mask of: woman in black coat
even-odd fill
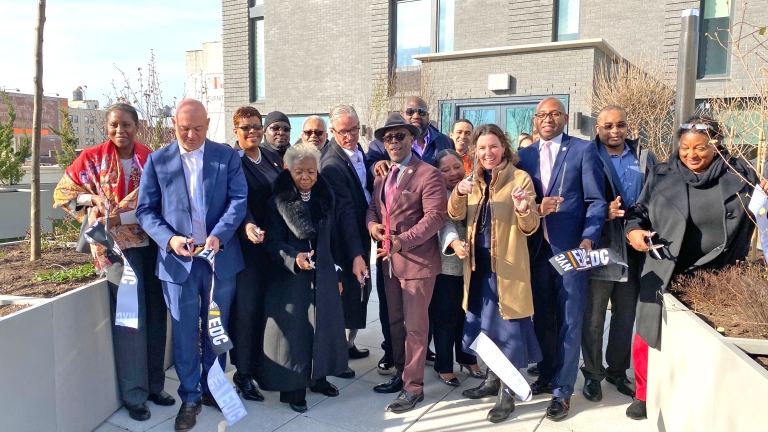
[[[242,165],[248,187],[248,209],[246,217],[238,233],[246,267],[236,276],[236,291],[230,319],[230,333],[234,346],[230,354],[231,362],[238,368],[232,379],[244,399],[259,401],[264,399],[253,379],[258,369],[258,363],[262,357],[264,296],[270,264],[265,247],[262,243],[264,232],[260,230],[266,223],[266,204],[272,193],[273,183],[283,168],[281,160],[272,152],[260,152],[259,145],[263,136],[262,117],[258,110],[250,106],[238,108],[234,115],[234,131],[238,138],[238,144],[242,151]]]
[[[646,396],[648,347],[660,349],[661,324],[663,305],[662,293],[666,291],[670,281],[678,275],[704,269],[715,270],[746,259],[754,226],[745,207],[749,200],[747,196],[758,182],[757,175],[744,160],[730,155],[720,144],[723,134],[719,123],[708,117],[692,117],[678,130],[679,148],[667,162],[655,166],[650,173],[638,201],[627,211],[626,222],[627,238],[632,247],[641,252],[649,252],[642,270],[636,321],[637,332],[633,348],[636,382],[636,399],[627,410],[627,416],[636,419],[646,418],[645,400]]]
[[[327,375],[334,376],[346,370],[348,360],[341,298],[331,243],[337,241],[337,225],[340,221],[333,193],[328,184],[318,173],[320,153],[312,144],[301,143],[290,147],[283,158],[288,168],[279,174],[274,184],[273,197],[268,201],[265,245],[272,261],[265,299],[265,333],[259,382],[265,390],[280,391],[281,402],[288,403],[297,413],[306,411],[306,388],[330,396],[338,396],[338,389],[326,380]]]

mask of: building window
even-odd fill
[[[575,40],[579,39],[580,0],[558,0],[556,3],[556,28],[555,41],[561,41]]]
[[[74,128],[73,126],[73,132],[74,134],[78,134],[79,133],[79,129],[76,125]]]
[[[728,0],[701,0],[701,19],[697,74],[697,79],[712,76],[722,76],[728,74],[728,52],[726,48],[729,44],[729,30],[731,22],[731,6],[733,2]]]
[[[415,55],[426,54],[432,52],[449,52],[454,50],[455,0],[397,0],[395,9],[396,23],[394,48],[396,67],[399,68],[419,65],[421,63],[411,58]]]
[[[251,73],[251,101],[265,100],[265,43],[264,20],[264,7],[263,0],[253,0],[253,5],[249,10],[249,14],[251,25],[250,33],[252,54]]]
[[[78,123],[78,117],[79,116],[75,115],[71,117],[73,118],[72,123]]]

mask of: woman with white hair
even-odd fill
[[[325,378],[339,374],[347,369],[348,358],[343,311],[331,242],[346,240],[343,232],[337,228],[340,219],[332,189],[318,172],[320,153],[313,144],[301,143],[288,148],[284,158],[287,169],[278,175],[268,204],[265,243],[268,255],[276,265],[270,275],[265,297],[265,335],[259,382],[265,390],[280,391],[280,400],[298,412],[307,411],[306,389],[329,396],[338,396],[339,390]],[[354,257],[336,257],[341,262]]]

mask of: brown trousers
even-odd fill
[[[423,383],[425,363],[428,345],[429,317],[428,310],[434,288],[435,277],[420,279],[405,279],[394,277],[389,277],[388,264],[384,266],[385,275],[384,280],[389,317],[394,363],[398,373],[402,376],[405,390],[414,393],[423,393]]]

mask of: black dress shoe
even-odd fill
[[[153,393],[148,396],[148,400],[159,406],[173,406],[176,401],[171,395],[164,391],[160,391],[159,393]]]
[[[552,393],[551,383],[542,383],[540,379],[535,380],[530,386],[533,395],[537,395],[545,393]]]
[[[201,413],[202,408],[201,401],[195,403],[191,402],[186,402],[182,404],[175,420],[174,428],[176,432],[184,432],[188,431],[194,427],[196,423],[196,416]]]
[[[427,353],[425,362],[427,366],[428,365],[433,366],[437,355],[428,348],[428,352]]]
[[[235,373],[233,377],[233,381],[239,394],[246,400],[259,401],[264,401],[264,396],[260,392],[251,374],[243,374]]]
[[[411,410],[415,407],[416,403],[420,402],[424,400],[423,392],[419,393],[413,393],[406,391],[402,391],[399,395],[395,400],[395,401],[388,405],[386,410],[397,414],[406,412]]]
[[[221,409],[215,399],[211,394],[207,393],[203,393],[203,394],[200,401],[201,401],[202,405],[204,405],[215,408],[220,411],[221,411]]]
[[[514,410],[515,406],[513,394],[503,383],[499,389],[497,402],[493,408],[489,412],[487,416],[487,420],[492,423],[499,423],[505,421]]]
[[[288,403],[291,408],[291,409],[299,413],[303,413],[307,411],[308,409],[306,401],[300,401],[302,402],[294,403]]]
[[[585,398],[592,402],[597,402],[601,401],[603,396],[602,393],[601,384],[599,380],[586,379],[584,387],[582,392]]]
[[[554,421],[558,421],[566,417],[568,414],[570,403],[570,398],[553,397],[546,411],[546,418]]]
[[[148,420],[151,416],[150,410],[145,402],[140,404],[131,406],[126,405],[126,408],[131,418],[138,421],[143,421]]]
[[[346,370],[336,376],[336,377],[344,379],[351,379],[355,377],[355,371],[348,367]]]
[[[460,371],[463,371],[466,367],[468,373],[470,377],[479,379],[483,379],[486,377],[486,373],[481,370],[477,371],[472,370],[470,366],[472,365],[460,364],[459,363],[460,369]]]
[[[390,381],[376,385],[373,390],[377,393],[394,393],[398,392],[402,390],[404,384],[402,378],[396,375]]]
[[[354,347],[348,349],[348,355],[350,359],[359,359],[363,358],[368,357],[370,353],[368,349],[359,349],[355,346],[352,346]]]
[[[378,373],[381,375],[390,375],[395,373],[396,369],[392,361],[385,355],[379,362],[377,366]]]
[[[449,386],[456,387],[460,386],[460,383],[458,379],[454,376],[453,378],[447,379],[443,378],[442,374],[438,374],[438,376],[441,381],[445,384]]]
[[[626,411],[626,416],[631,419],[638,420],[647,419],[646,402],[637,399],[630,404]]]
[[[500,380],[495,374],[494,372],[489,369],[485,380],[477,387],[465,390],[462,393],[463,396],[470,399],[478,399],[494,395],[498,395],[499,389],[501,385]]]
[[[537,364],[533,366],[529,367],[526,371],[529,375],[534,376],[539,376],[540,374]]]
[[[635,394],[635,390],[632,386],[632,384],[626,376],[626,375],[615,377],[606,377],[606,381],[616,386],[617,390],[621,393],[634,398]]]
[[[326,385],[317,384],[309,388],[312,392],[316,393],[320,393],[326,396],[331,397],[335,397],[339,395],[339,391],[336,386],[326,381]]]

